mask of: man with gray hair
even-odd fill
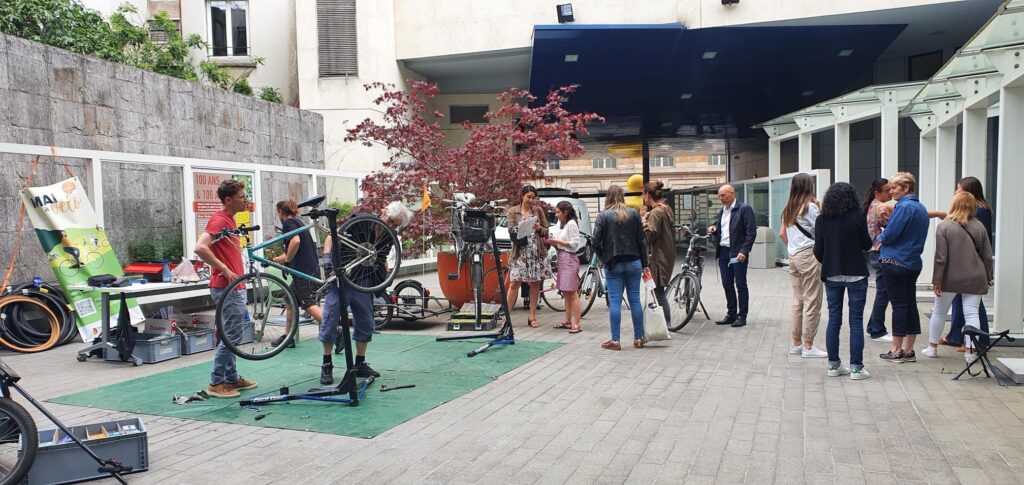
[[[728,311],[726,317],[715,322],[717,325],[745,326],[748,312],[749,293],[747,285],[747,272],[748,258],[756,236],[756,226],[754,212],[750,206],[736,200],[735,189],[727,183],[719,188],[718,195],[723,207],[718,213],[713,225],[708,227],[708,234],[720,234],[716,252],[723,286],[726,296]]]

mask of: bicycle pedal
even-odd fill
[[[450,280],[455,280],[459,279],[459,274],[457,273],[448,273],[447,275],[447,279]]]

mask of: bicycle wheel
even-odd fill
[[[375,329],[379,331],[385,328],[392,320],[394,309],[390,300],[391,296],[386,291],[378,294],[373,295],[373,312]]]
[[[427,305],[427,301],[425,297],[425,291],[421,285],[413,280],[407,280],[399,283],[395,288],[393,305],[395,306],[393,315],[406,321],[414,321],[420,318],[424,318]]]
[[[668,326],[669,331],[678,331],[687,325],[692,318],[698,306],[701,287],[700,280],[694,275],[690,273],[675,275],[666,291],[671,315],[671,321]]]
[[[366,215],[361,215],[348,220],[338,229],[339,235],[336,246],[342,271],[341,276],[344,282],[357,291],[368,293],[373,293],[388,287],[396,275],[401,263],[401,249],[395,231],[378,217]],[[392,248],[396,249],[394,267],[388,267],[387,262],[388,256]]]
[[[600,284],[600,280],[597,268],[589,267],[580,280],[581,318],[585,315],[593,305],[598,295],[601,291]]]
[[[233,295],[236,290],[243,289],[246,295],[243,315],[238,315],[239,309],[224,304],[229,301],[228,297],[222,298],[217,303],[215,318],[218,336],[228,349],[237,356],[249,360],[263,360],[277,355],[293,340],[297,332],[299,311],[296,299],[289,286],[279,277],[266,273],[250,273],[240,276],[227,286],[225,295]],[[287,321],[290,314],[291,318],[290,326]]]
[[[20,483],[31,467],[38,449],[38,433],[36,425],[27,411],[19,404],[10,399],[0,397],[0,484],[15,484]]]

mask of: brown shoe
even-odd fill
[[[228,383],[233,389],[238,390],[246,390],[253,389],[258,387],[256,382],[247,380],[243,377],[239,376],[239,380],[233,383]]]
[[[233,388],[231,384],[225,382],[217,385],[210,384],[206,392],[210,396],[218,398],[235,398],[240,396],[239,392]]]
[[[633,344],[634,348],[641,349],[645,347],[643,340],[637,339],[638,340],[634,340]]]
[[[962,353],[966,352],[966,346],[961,345],[956,349],[957,351]]]
[[[603,343],[602,343],[601,347],[605,349],[618,351],[621,350],[621,346],[619,342],[609,340]]]
[[[939,343],[940,345],[957,347],[962,345],[950,341],[948,340],[944,337],[942,337]]]

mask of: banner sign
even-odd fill
[[[222,181],[232,179],[241,181],[244,185],[247,196],[250,201],[254,200],[251,174],[241,173],[211,172],[193,172],[194,195],[193,202],[193,209],[195,213],[196,227],[196,234],[199,235],[203,233],[211,216],[222,208],[222,204],[217,195],[217,189]],[[234,217],[237,225],[252,225],[255,204],[251,201],[249,210],[236,213]],[[246,242],[244,238],[239,238],[241,245],[245,246]]]
[[[78,178],[74,177],[50,186],[25,188],[22,192],[25,208],[44,251],[47,255],[52,269],[68,300],[75,308],[76,322],[83,341],[89,342],[100,336],[101,320],[101,294],[95,291],[69,290],[70,285],[87,285],[89,276],[109,274],[118,277],[124,276],[122,268]],[[144,316],[135,299],[129,299],[128,303],[132,325],[144,322]],[[111,315],[112,327],[116,325],[116,315]]]

